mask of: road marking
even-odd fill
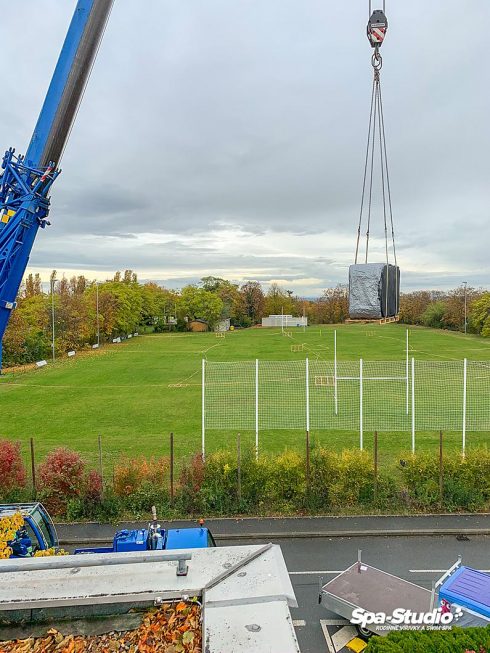
[[[343,573],[342,571],[336,570],[319,570],[317,571],[291,571],[290,570],[289,575],[333,575]]]
[[[410,569],[409,572],[412,573],[446,573],[448,569]],[[482,573],[490,573],[490,570],[476,570],[481,572]]]
[[[320,620],[320,624],[326,641],[327,647],[329,653],[336,653],[331,637],[328,631],[328,624],[327,620]]]
[[[332,619],[330,620],[326,619],[328,620],[321,620],[321,622],[328,626],[343,626],[350,625],[350,621],[343,619]]]
[[[306,626],[306,621],[304,620],[298,619],[300,620],[293,620],[293,626],[296,627],[302,627]]]

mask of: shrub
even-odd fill
[[[376,503],[374,495],[374,464],[371,455],[364,451],[352,450],[345,450],[339,454],[320,448],[313,450],[311,458],[310,489],[308,500],[308,506],[313,510],[333,510],[337,512],[343,512],[347,508],[392,506],[397,494],[396,482],[392,477],[382,472],[378,472],[378,489]]]
[[[152,458],[148,460],[142,457],[132,459],[124,457],[119,461],[114,468],[114,492],[116,496],[122,497],[126,497],[133,494],[145,484],[149,484],[155,487],[162,487],[164,482],[164,478],[169,466],[167,458]]]
[[[22,460],[20,447],[20,443],[15,443],[8,440],[0,440],[0,496],[5,497],[11,492],[19,489],[25,487],[26,483],[26,474],[25,467]]]
[[[490,649],[490,628],[468,628],[462,629],[458,628],[442,631],[408,631],[392,632],[386,637],[371,637],[365,653],[438,653],[442,651],[446,653],[487,653]]]
[[[237,458],[228,452],[222,451],[209,455],[204,466],[204,474],[200,490],[202,502],[202,508],[207,512],[218,514],[224,514],[236,512],[238,510],[237,481],[238,477]]]
[[[490,500],[490,452],[485,449],[471,451],[463,458],[459,453],[443,456],[443,507],[449,510],[468,510],[472,511],[484,508]],[[406,485],[406,490],[416,507],[423,509],[432,509],[436,507],[441,507],[439,483],[439,461],[437,456],[425,453],[407,456],[402,472],[403,479]]]
[[[265,485],[265,490],[266,498],[272,510],[281,512],[291,510],[295,511],[303,509],[305,505],[306,487],[305,462],[302,456],[294,451],[286,451],[273,459],[267,458],[267,479]]]
[[[330,492],[332,481],[335,477],[337,472],[337,459],[334,453],[321,447],[312,449],[310,460],[310,490],[308,498],[308,507],[314,511],[326,511],[330,509],[330,505],[331,499]]]
[[[179,476],[179,484],[178,501],[180,509],[187,514],[192,514],[203,513],[204,502],[201,494],[201,490],[205,477],[205,466],[201,454],[196,454],[189,460],[184,463]]]
[[[47,455],[46,459],[38,467],[40,497],[50,512],[56,515],[64,514],[68,503],[70,499],[81,497],[86,487],[85,468],[85,463],[78,453],[62,447],[55,450]]]
[[[165,478],[169,468],[169,462],[167,458],[152,458],[148,460],[141,457],[136,459],[122,458],[114,468],[114,491],[115,497],[121,499],[121,505],[136,517],[148,516],[153,505],[155,505],[159,515],[169,510],[169,493],[165,482]]]
[[[101,503],[103,492],[103,480],[98,471],[90,470],[86,477],[83,495],[84,502],[87,504],[87,508],[90,510]]]

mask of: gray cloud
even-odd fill
[[[342,3],[334,9],[320,0],[241,0],[231,3],[226,0],[147,0],[144,5],[116,0],[114,11],[63,162],[64,171],[53,190],[52,228],[37,239],[30,262],[35,269],[84,270],[98,273],[131,266],[145,276],[173,283],[215,272],[231,278],[305,279],[300,291],[310,294],[313,288],[346,280],[346,268],[354,253],[371,80],[370,50],[364,33],[368,3]],[[456,0],[388,4],[390,30],[384,47],[383,88],[399,258],[406,287],[453,285],[463,278],[477,285],[490,283],[487,234],[490,209],[489,165],[490,131],[488,116],[490,89],[485,79],[489,54],[490,6],[486,0],[474,0],[470,11],[462,11]],[[25,0],[3,7],[4,52],[13,54],[3,73],[3,102],[0,108],[0,138],[5,147],[26,148],[75,3],[64,0]],[[19,41],[35,44],[42,21],[43,47],[35,52],[16,47]],[[381,217],[377,212],[373,232],[382,236]]]

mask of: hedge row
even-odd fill
[[[472,451],[464,458],[457,454],[444,458],[443,494],[441,498],[439,459],[429,454],[408,455],[389,472],[381,471],[376,479],[372,457],[367,453],[352,449],[337,453],[321,448],[313,448],[308,471],[304,455],[288,450],[277,456],[262,455],[257,461],[252,451],[243,453],[239,472],[236,456],[229,452],[220,451],[209,455],[204,464],[199,454],[185,461],[177,473],[173,497],[170,491],[168,459],[122,458],[115,463],[112,480],[104,489],[98,472],[89,469],[79,454],[63,448],[52,451],[37,467],[37,498],[43,501],[54,515],[71,519],[90,518],[105,519],[146,516],[151,506],[156,505],[162,518],[193,515],[280,514],[350,513],[375,511],[484,510],[490,508],[490,451],[485,449]],[[18,444],[0,440],[0,501],[29,500],[33,493],[28,483]]]
[[[369,641],[366,653],[490,653],[490,627],[485,628],[468,628],[463,630],[456,628],[446,631],[416,631],[394,632],[385,637],[373,637]]]

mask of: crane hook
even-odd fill
[[[388,27],[388,22],[385,14],[383,10],[375,10],[370,15],[367,26],[367,36],[370,43],[373,48],[378,49],[380,48],[385,38]]]

